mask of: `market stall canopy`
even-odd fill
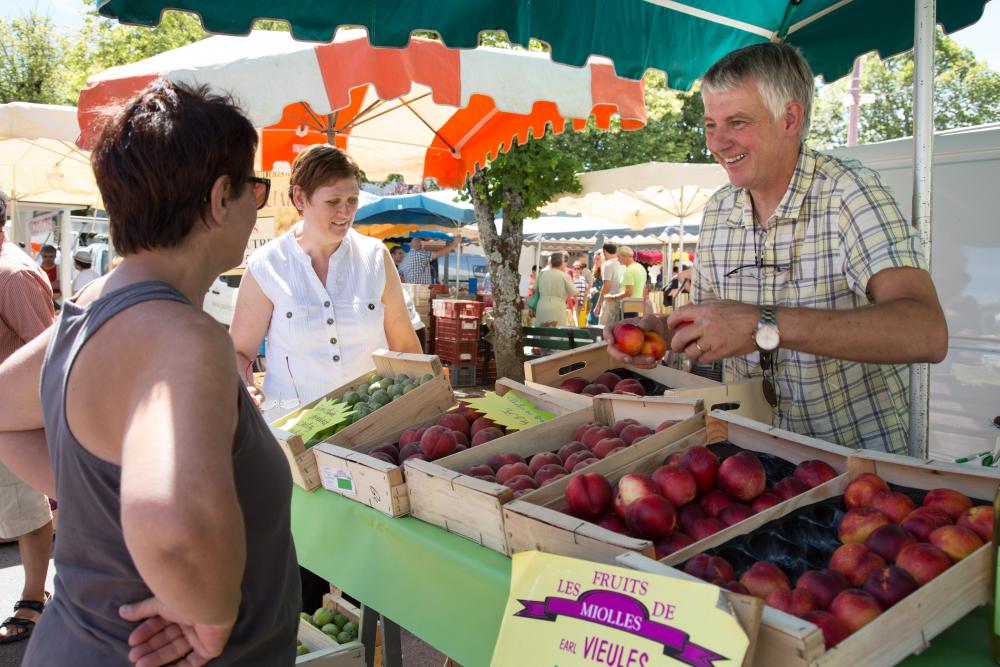
[[[355,224],[406,224],[418,227],[425,225],[447,227],[458,227],[475,221],[475,211],[470,202],[455,201],[456,191],[450,189],[420,193],[375,197],[361,203],[355,216]]]
[[[81,145],[90,146],[107,112],[157,79],[204,85],[234,95],[256,127],[262,128],[258,170],[286,169],[297,154],[311,143],[332,143],[350,152],[369,180],[384,180],[394,173],[415,184],[432,178],[441,186],[460,187],[470,172],[513,144],[543,134],[547,125],[561,133],[568,118],[579,128],[592,116],[598,127],[608,128],[612,114],[619,113],[623,129],[643,127],[646,119],[642,83],[618,78],[610,62],[598,58],[582,69],[552,62],[547,54],[485,47],[469,50],[451,49],[434,40],[414,38],[403,49],[373,48],[362,30],[342,30],[331,44],[298,43],[286,32],[256,31],[245,37],[215,36],[132,64],[115,67],[91,77],[79,98]]]
[[[783,40],[802,49],[815,73],[832,82],[849,72],[856,56],[876,49],[883,58],[910,49],[914,45],[914,0],[712,0],[620,0],[582,3],[577,0],[360,0],[332,3],[328,0],[212,0],[98,0],[99,14],[125,22],[152,26],[160,22],[163,9],[174,8],[199,13],[207,30],[217,33],[247,34],[257,18],[288,20],[296,39],[329,42],[339,26],[364,26],[374,46],[404,47],[415,30],[436,31],[450,48],[475,48],[481,31],[501,30],[514,42],[526,47],[532,37],[551,46],[553,60],[581,67],[593,53],[613,59],[618,74],[639,79],[649,67],[665,71],[673,88],[686,89],[724,54],[752,43]],[[937,20],[949,34],[980,19],[986,0],[957,0],[937,3]]]
[[[16,202],[100,208],[101,201],[91,166],[89,153],[78,148],[74,143],[79,133],[76,108],[68,106],[44,105],[18,102],[0,105],[0,187]]]
[[[624,224],[634,230],[643,230],[650,226],[668,224],[676,220],[700,219],[701,213],[713,192],[729,181],[724,170],[719,164],[683,164],[651,162],[642,164],[579,174],[582,192],[558,197],[541,209],[544,213],[594,216]]]

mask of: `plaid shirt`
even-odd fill
[[[433,258],[433,252],[422,250],[410,250],[400,264],[398,270],[404,283],[428,285],[432,283],[432,276],[430,264]]]
[[[755,226],[748,191],[728,185],[717,191],[705,209],[692,284],[692,301],[699,303],[718,298],[752,304],[773,305],[780,306],[839,310],[860,308],[872,304],[866,293],[871,276],[885,269],[900,267],[927,268],[918,236],[905,220],[892,194],[876,173],[855,162],[837,159],[803,147],[786,193],[765,228]],[[772,355],[778,398],[774,426],[852,447],[906,454],[909,405],[909,369],[908,365],[871,364],[833,359],[780,348]],[[729,382],[763,375],[757,353],[724,360],[724,379]]]

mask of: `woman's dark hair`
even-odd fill
[[[116,251],[124,257],[137,251],[177,246],[186,238],[196,221],[203,215],[211,189],[217,178],[226,174],[230,179],[235,196],[241,194],[252,172],[257,140],[256,131],[230,97],[212,92],[205,86],[197,88],[158,79],[136,96],[104,126],[92,155],[93,170],[110,220],[111,235]]]
[[[550,259],[550,264],[553,268],[557,268],[563,265],[563,256],[561,252],[556,252],[551,254]]]

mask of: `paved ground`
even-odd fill
[[[0,544],[0,620],[10,615],[15,601],[19,598],[23,581],[23,573],[16,543]],[[402,638],[404,667],[442,667],[445,657],[405,631]],[[26,647],[26,642],[19,642],[0,646],[0,667],[19,667]],[[53,569],[50,565],[47,590],[52,591]]]

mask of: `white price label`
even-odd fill
[[[356,495],[356,488],[352,476],[348,470],[340,468],[321,466],[319,470],[323,487],[331,491],[344,494]]]

